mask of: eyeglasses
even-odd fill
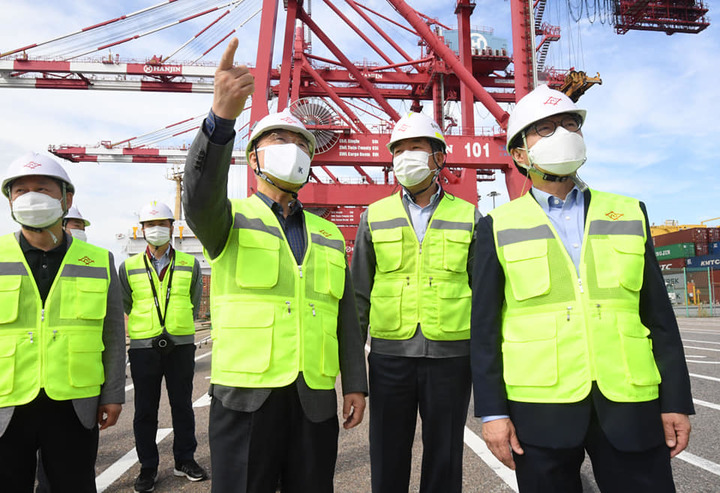
[[[561,126],[568,131],[574,133],[579,131],[582,126],[582,119],[576,114],[562,116],[562,119],[558,121],[554,120],[546,119],[536,123],[528,127],[528,131],[535,131],[540,137],[548,137],[554,134],[558,126]]]
[[[309,155],[310,153],[310,146],[307,140],[302,137],[291,132],[274,132],[267,134],[262,140],[268,139],[268,141],[272,142],[278,145],[291,143],[296,145]]]

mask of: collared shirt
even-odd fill
[[[403,193],[402,197],[412,223],[413,228],[420,243],[422,242],[431,218],[438,204],[443,192],[442,187],[438,185],[438,189],[431,197],[428,205],[424,207],[419,206],[413,199],[407,191],[403,189]]]
[[[48,251],[41,250],[33,246],[28,242],[23,233],[20,233],[19,240],[19,244],[34,278],[36,284],[41,298],[44,305],[55,278],[63,261],[67,248],[67,241],[63,232],[60,244],[54,248]]]
[[[306,243],[305,224],[302,204],[296,199],[289,204],[289,213],[287,217],[283,216],[283,206],[259,191],[255,193],[274,213],[278,220],[284,232],[292,252],[298,265],[302,265],[306,249]]]
[[[533,187],[532,191],[533,195],[551,222],[576,268],[579,274],[579,268],[584,228],[584,195],[577,187],[573,187],[564,201],[550,194]]]
[[[162,281],[166,270],[171,261],[171,256],[173,249],[172,245],[168,245],[168,247],[163,254],[159,259],[154,256],[151,252],[149,247],[147,247],[146,252],[147,256],[149,257],[157,275],[160,281]]]

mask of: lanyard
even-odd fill
[[[143,254],[143,258],[153,295],[154,301],[161,326],[164,332],[166,332],[165,319],[169,303],[175,260],[175,253],[173,249],[171,262],[169,266],[169,275],[166,296],[164,313],[161,312],[158,296],[147,259],[147,254]]]

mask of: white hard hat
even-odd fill
[[[66,183],[66,191],[74,193],[74,187],[65,169],[56,161],[50,157],[32,152],[29,152],[16,159],[8,166],[7,173],[2,183],[2,192],[6,197],[10,197],[10,185],[15,179],[26,176],[48,176]]]
[[[390,140],[387,145],[388,150],[392,152],[392,148],[395,143],[401,140],[413,138],[427,138],[432,139],[441,143],[443,147],[443,153],[446,148],[446,142],[440,126],[431,118],[421,113],[410,112],[401,118],[395,125],[392,132]]]
[[[263,134],[274,129],[284,129],[301,135],[308,141],[310,154],[310,158],[313,158],[317,146],[315,137],[304,125],[300,120],[291,113],[289,109],[286,109],[281,112],[267,115],[257,122],[252,129],[246,148],[246,156],[249,162],[249,154],[253,149],[253,143]]]
[[[174,222],[174,216],[172,210],[165,204],[157,201],[153,201],[143,207],[140,213],[139,220],[140,223],[148,221],[168,219]]]
[[[554,115],[564,113],[573,113],[579,115],[583,123],[586,116],[586,110],[578,108],[568,96],[543,84],[539,86],[518,101],[508,120],[506,149],[510,152],[510,146],[514,139],[531,124]]]
[[[87,227],[91,224],[89,220],[85,219],[79,211],[77,207],[73,205],[68,211],[69,212],[65,215],[64,219],[77,219],[83,221],[83,222],[86,228]]]

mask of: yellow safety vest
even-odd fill
[[[166,318],[165,323],[167,331],[174,336],[191,335],[195,333],[191,293],[192,277],[195,258],[191,255],[174,249],[174,271],[172,275],[171,293],[166,311],[167,287],[170,277],[169,268],[161,282],[149,258],[148,264],[160,305],[160,309]],[[131,339],[145,339],[160,335],[162,330],[144,260],[146,252],[129,257],[125,262],[125,266],[128,282],[132,292],[132,309],[128,317],[128,332]]]
[[[502,322],[504,378],[509,399],[524,402],[570,403],[579,401],[589,394],[593,380],[608,399],[620,402],[648,401],[658,397],[658,385],[661,379],[654,359],[649,331],[641,322],[639,314],[639,294],[643,281],[645,244],[647,233],[643,214],[637,200],[612,194],[593,191],[586,219],[579,272],[579,276],[569,255],[540,205],[528,194],[492,211],[495,245],[506,279]]]
[[[0,408],[25,404],[34,399],[42,387],[51,399],[62,400],[98,396],[105,378],[102,357],[104,348],[102,336],[110,278],[109,251],[80,241],[73,241],[67,251],[49,292],[44,307],[32,274],[14,233],[0,237]]]
[[[244,200],[232,200],[233,225],[224,249],[218,257],[210,261],[212,269],[211,305],[213,349],[211,382],[231,387],[270,388],[282,387],[295,381],[299,372],[303,372],[304,379],[311,389],[333,389],[339,370],[339,359],[337,333],[338,301],[343,297],[346,264],[344,239],[336,225],[304,211],[307,247],[302,266],[298,266],[274,212],[255,195]]]
[[[367,217],[376,258],[376,267],[370,299],[369,327],[371,336],[390,340],[406,340],[413,336],[420,322],[424,336],[431,340],[448,341],[470,339],[471,290],[469,286],[467,267],[468,253],[474,230],[475,206],[461,199],[444,195],[433,214],[421,245],[398,193],[369,205]]]

